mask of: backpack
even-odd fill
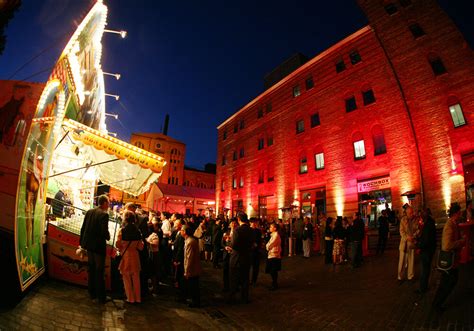
[[[455,251],[446,251],[440,250],[439,253],[437,263],[437,270],[447,272],[453,268],[454,263]]]

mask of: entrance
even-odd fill
[[[231,212],[233,217],[235,217],[239,211],[244,211],[243,204],[243,200],[241,199],[237,200],[233,200],[232,203],[232,210]]]
[[[326,213],[326,192],[324,186],[323,188],[319,188],[301,191],[301,217],[310,217],[313,222],[317,222],[317,216],[321,213]]]
[[[377,220],[383,210],[387,208],[387,207],[392,208],[392,200],[390,186],[390,177],[382,177],[380,178],[372,179],[358,182],[359,204],[359,211],[365,224],[371,228],[375,228],[377,224]]]

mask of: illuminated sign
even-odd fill
[[[385,177],[372,180],[358,182],[358,192],[360,193],[367,192],[384,189],[389,188],[390,188],[390,177]]]

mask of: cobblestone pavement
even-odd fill
[[[283,260],[283,270],[280,275],[280,290],[269,292],[270,276],[260,274],[258,285],[251,289],[251,302],[247,304],[227,305],[221,290],[221,270],[212,269],[205,261],[205,273],[202,277],[202,309],[192,309],[174,300],[174,288],[162,285],[160,296],[146,298],[141,305],[124,305],[123,300],[114,300],[102,306],[89,301],[86,289],[51,280],[42,280],[14,309],[0,312],[0,330],[63,330],[67,329],[74,330],[139,330],[155,329],[176,330],[276,330],[286,329],[301,330],[314,329],[341,330],[418,330],[429,329],[452,330],[474,330],[474,264],[462,266],[458,286],[448,300],[447,309],[439,319],[439,325],[428,319],[428,312],[440,274],[435,271],[431,280],[431,290],[424,298],[414,293],[418,282],[405,282],[399,285],[396,279],[397,251],[389,251],[383,256],[366,257],[363,267],[352,270],[348,265],[330,266],[323,265],[323,258],[318,256],[307,259],[297,256]]]

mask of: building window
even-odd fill
[[[437,76],[441,75],[447,72],[447,71],[440,57],[431,57],[429,60],[431,66],[433,71],[434,75]]]
[[[245,156],[244,149],[243,147],[242,147],[239,152],[239,158],[243,158]]]
[[[426,34],[419,24],[418,23],[414,23],[409,26],[409,29],[412,34],[415,40],[425,35]]]
[[[398,12],[398,9],[394,3],[390,3],[384,6],[385,10],[389,15],[393,15]]]
[[[244,179],[242,175],[240,178],[239,185],[239,187],[242,188],[244,187]]]
[[[144,149],[144,144],[142,142],[138,141],[136,143],[135,141],[135,146],[139,148]]]
[[[324,169],[324,153],[320,152],[322,153],[319,153],[315,154],[315,164],[316,170],[319,170]]]
[[[234,125],[233,132],[236,133],[238,132],[238,125],[236,122]]]
[[[314,82],[312,77],[308,77],[310,78],[307,78],[305,82],[306,90],[309,90],[313,88],[314,86]]]
[[[267,139],[267,147],[269,147],[273,145],[273,136],[269,136]]]
[[[379,126],[375,126],[372,130],[372,136],[374,147],[374,154],[375,156],[379,155],[387,153],[386,152],[386,148],[384,136],[382,128]]]
[[[351,112],[357,109],[357,106],[355,96],[348,97],[345,101],[346,112]]]
[[[262,118],[263,116],[263,109],[261,108],[258,109],[257,118]]]
[[[267,103],[266,108],[266,112],[267,114],[271,112],[272,112],[272,105],[271,103]]]
[[[271,182],[274,181],[274,167],[273,163],[269,163],[268,165],[267,176],[267,182]]]
[[[225,166],[227,163],[226,157],[224,154],[222,157],[222,166]]]
[[[264,138],[260,138],[258,141],[258,150],[260,150],[264,148]]]
[[[232,188],[235,189],[237,188],[237,178],[236,180],[235,176],[233,176],[232,181]]]
[[[237,152],[235,149],[233,152],[233,161],[236,161],[237,159]]]
[[[354,147],[354,156],[356,160],[360,159],[364,159],[366,155],[365,150],[364,140],[358,140],[353,143]]]
[[[370,90],[363,91],[362,94],[363,98],[363,102],[364,106],[374,103],[376,100],[372,89],[368,89]]]
[[[227,131],[226,129],[223,133],[223,140],[226,140],[227,138]]]
[[[259,173],[258,182],[259,184],[264,183],[264,170],[260,170]]]
[[[346,68],[345,64],[343,59],[341,59],[336,62],[336,72],[339,73],[345,70]]]
[[[412,3],[412,1],[410,0],[400,0],[399,2],[402,7],[407,7],[411,5]]]
[[[293,88],[293,96],[294,98],[299,96],[301,93],[299,85],[295,86]]]
[[[306,156],[304,156],[300,158],[300,162],[299,171],[300,174],[304,174],[307,173],[308,169],[307,160]]]
[[[314,113],[316,114],[311,115],[311,128],[313,128],[320,125],[320,122],[319,113]]]
[[[461,105],[459,103],[449,106],[449,110],[453,121],[454,127],[458,127],[466,124]]]
[[[240,121],[240,126],[239,124],[240,130],[241,130],[245,128],[245,123],[243,119]]]
[[[360,62],[361,61],[361,57],[358,51],[356,49],[349,54],[350,60],[352,65],[354,65]]]
[[[304,132],[305,128],[304,130],[304,120],[298,120],[296,123],[296,133],[298,134]]]

